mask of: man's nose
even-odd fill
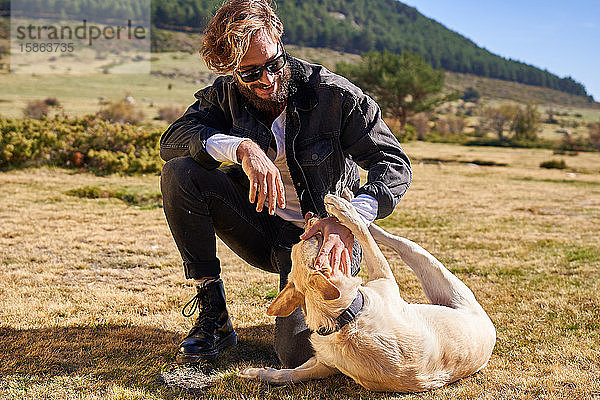
[[[259,81],[264,84],[267,85],[271,85],[275,80],[277,74],[275,74],[268,72],[265,68]]]

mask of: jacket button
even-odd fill
[[[299,183],[298,181],[297,186],[300,187],[301,185],[300,181]]]
[[[318,154],[314,153],[311,157],[313,161],[317,160],[318,158]]]

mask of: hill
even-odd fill
[[[583,97],[592,102],[593,98],[588,95],[584,86],[570,77],[561,78],[549,72],[527,64],[495,55],[461,35],[447,28],[438,22],[422,15],[414,8],[395,0],[278,0],[278,13],[284,23],[285,29],[284,39],[287,43],[313,47],[322,47],[358,54],[362,52],[387,50],[393,52],[409,51],[422,55],[434,68],[550,88]],[[151,19],[155,27],[190,32],[201,32],[222,0],[154,0],[151,4]],[[101,3],[92,3],[81,0],[46,1],[32,0],[28,4],[28,12],[41,12],[45,15],[67,16],[70,10],[80,10],[84,8],[94,15],[102,15],[112,11],[118,15],[139,16],[143,9],[138,2],[131,0],[107,0]],[[0,0],[0,13],[5,14],[10,9],[9,0]],[[66,2],[73,7],[65,7]]]
[[[435,21],[422,15],[414,8],[395,0],[278,0],[278,13],[285,26],[285,43],[314,47],[325,47],[340,51],[356,53],[387,50],[393,52],[409,51],[422,55],[434,68],[550,88],[575,95],[586,97],[589,102],[593,101],[582,84],[569,77],[561,78],[549,72],[527,64],[495,55],[466,38]],[[156,26],[170,29],[188,27],[193,30],[201,31],[222,0],[156,0],[152,2],[153,21]]]

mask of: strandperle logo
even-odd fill
[[[71,40],[76,39],[83,40],[87,40],[88,45],[92,46],[94,41],[98,39],[110,40],[115,39],[119,40],[124,39],[131,40],[135,39],[142,40],[147,38],[147,32],[145,27],[141,26],[133,26],[130,18],[125,26],[118,25],[114,26],[108,25],[104,26],[100,26],[93,24],[88,24],[87,20],[83,20],[82,24],[74,27],[69,25],[38,25],[30,24],[26,26],[20,25],[15,26],[17,40]]]
[[[150,73],[150,0],[38,0],[33,2],[29,0],[11,0],[11,38],[10,71],[14,73],[53,74],[83,74],[98,73],[107,74],[130,73]]]

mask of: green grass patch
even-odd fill
[[[563,160],[548,160],[550,161],[545,161],[541,163],[540,164],[540,168],[551,169],[566,169],[567,167],[566,162]]]
[[[600,251],[596,248],[578,248],[577,247],[568,249],[565,255],[566,258],[569,263],[589,263],[596,262],[600,261]]]
[[[581,246],[573,244],[566,244],[547,239],[544,239],[534,242],[532,251],[539,253],[545,253],[553,259],[556,260],[562,260],[566,265],[564,266],[572,267],[581,264],[595,263],[600,262],[600,249],[595,247]]]
[[[278,295],[279,291],[275,288],[273,288],[273,289],[269,291],[265,294],[265,298],[268,299],[273,299]]]
[[[131,206],[135,206],[144,209],[152,209],[162,207],[162,196],[159,192],[151,193],[144,192],[140,189],[130,188],[122,188],[114,190],[102,189],[95,186],[84,186],[66,191],[65,194],[71,196],[90,199],[109,198],[115,198],[121,200]]]

